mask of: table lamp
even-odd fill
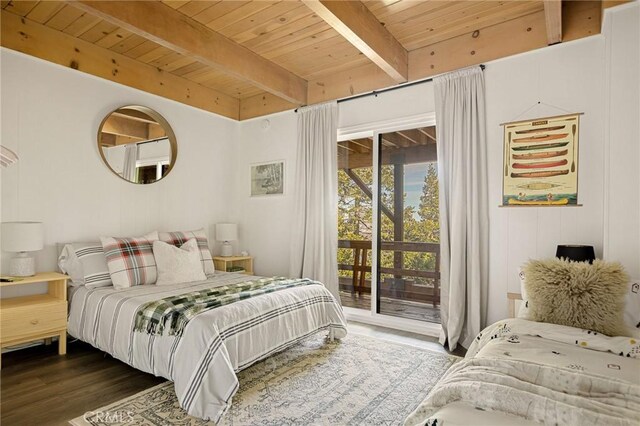
[[[9,272],[10,276],[24,277],[35,275],[35,263],[34,258],[28,255],[28,252],[42,250],[44,246],[43,224],[39,222],[5,222],[1,224],[2,251],[13,252],[19,253],[10,260]]]
[[[226,257],[232,256],[233,250],[232,246],[230,242],[231,241],[237,240],[237,224],[229,223],[220,223],[216,225],[216,241],[222,241],[223,243],[221,251],[221,256]]]
[[[593,246],[583,245],[557,245],[556,257],[561,259],[563,258],[570,261],[579,262],[589,262],[591,265],[595,259],[595,254]]]

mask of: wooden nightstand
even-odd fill
[[[513,293],[509,292],[507,293],[508,305],[508,310],[509,318],[516,318],[518,314],[520,307],[522,303],[522,295],[518,293]]]
[[[219,256],[214,256],[213,259],[216,271],[217,270],[228,272],[230,268],[235,267],[240,267],[244,269],[244,273],[248,275],[253,275],[253,258],[250,256],[231,256],[227,257]]]
[[[69,277],[59,273],[49,272],[47,273],[39,273],[32,277],[26,277],[14,282],[0,282],[0,287],[24,285],[44,282],[48,282],[48,294],[42,294],[0,299],[0,348],[16,345],[36,340],[49,339],[55,336],[59,336],[58,351],[60,355],[66,354],[67,308],[67,288],[66,283]]]

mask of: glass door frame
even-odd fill
[[[372,189],[372,243],[371,288],[371,305],[369,310],[347,307],[342,307],[346,317],[349,320],[432,336],[438,337],[443,329],[439,324],[403,318],[381,314],[377,312],[378,296],[378,259],[380,211],[378,207],[379,203],[379,177],[380,135],[390,132],[406,130],[422,127],[435,126],[435,113],[426,113],[399,119],[395,119],[369,123],[355,126],[345,127],[338,129],[337,142],[358,138],[373,137],[373,151],[372,168],[373,172]]]

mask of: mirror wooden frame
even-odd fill
[[[121,179],[129,183],[139,185],[147,185],[159,182],[169,175],[174,167],[177,159],[178,151],[176,136],[167,120],[161,114],[150,108],[138,105],[123,105],[109,112],[100,123],[97,134],[97,148],[103,162],[112,173]],[[133,182],[123,177],[112,168],[105,156],[101,143],[102,131],[107,120],[114,114],[123,109],[129,109],[138,111],[147,115],[156,121],[164,130],[169,141],[171,149],[171,154],[169,166],[161,178],[153,182],[147,183]]]

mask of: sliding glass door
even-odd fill
[[[348,139],[338,143],[338,262],[340,295],[343,306],[360,309],[371,310],[371,280],[373,221],[373,160],[374,146],[372,137]]]
[[[341,301],[344,307],[370,311],[373,316],[401,318],[405,320],[440,323],[438,180],[437,175],[437,155],[435,126],[425,126],[389,131],[372,131],[370,137],[344,137],[338,144],[338,263]]]
[[[434,126],[379,134],[378,178],[377,229],[377,312],[381,314],[422,321],[440,323],[439,262],[439,235],[437,153]]]

